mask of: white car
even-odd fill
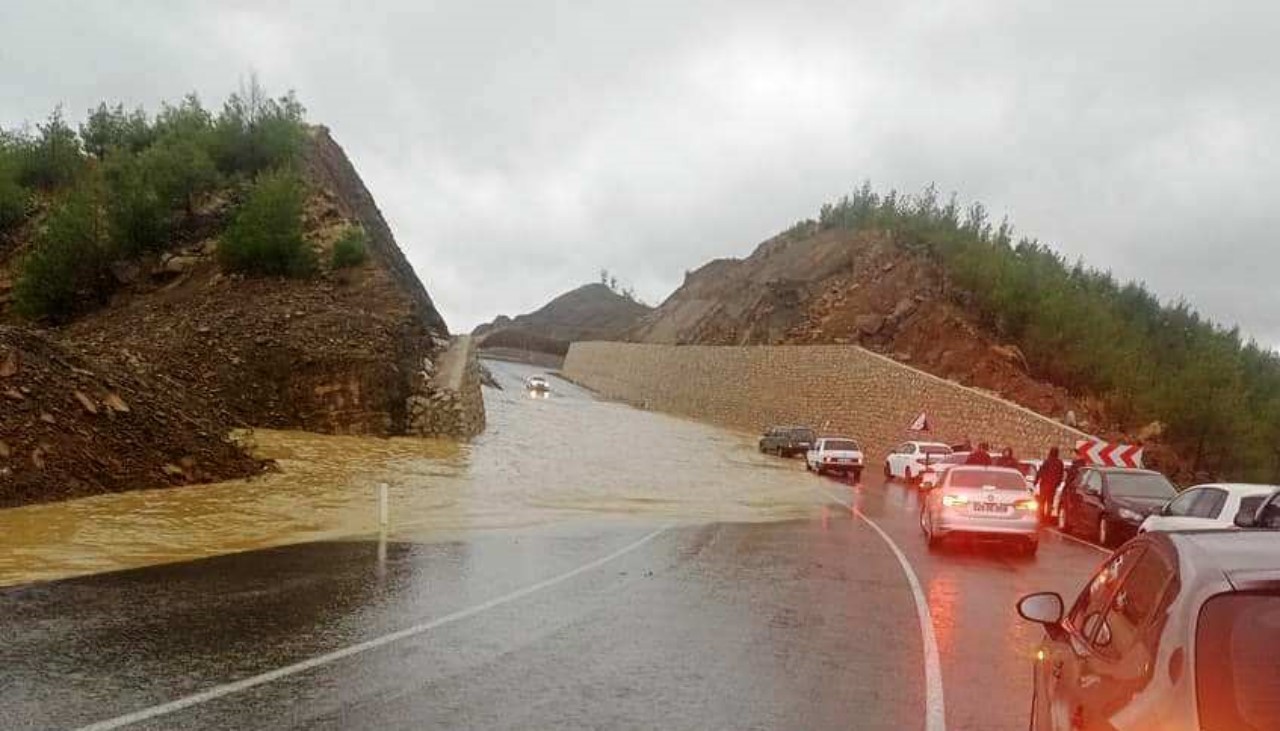
[[[890,479],[899,478],[911,482],[923,475],[928,464],[953,453],[951,447],[945,444],[932,442],[908,441],[898,446],[887,456],[884,468],[885,477]]]
[[[921,505],[920,524],[930,549],[936,549],[947,536],[954,534],[968,534],[983,538],[1001,538],[1016,541],[1027,554],[1035,554],[1038,548],[1039,519],[1037,502],[1026,486],[1023,475],[1016,469],[999,467],[957,465],[943,472],[939,487],[926,493]]]
[[[952,467],[966,464],[970,452],[953,452],[952,454],[930,459],[923,472],[919,477],[919,488],[924,489],[930,489],[937,486],[941,482],[943,473]]]
[[[527,390],[537,392],[548,392],[551,390],[549,381],[546,376],[538,374],[539,375],[532,375],[525,379],[525,386]]]
[[[1252,517],[1267,497],[1280,490],[1280,486],[1270,485],[1216,483],[1196,486],[1189,488],[1170,501],[1157,513],[1146,518],[1139,528],[1139,533],[1191,529],[1233,528],[1236,516],[1242,513]]]
[[[816,440],[814,446],[807,451],[805,457],[806,469],[821,475],[830,472],[846,474],[856,481],[860,479],[864,464],[864,455],[856,441],[846,437],[824,437]]]

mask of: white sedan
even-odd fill
[[[1280,488],[1272,485],[1215,483],[1196,486],[1186,490],[1170,501],[1158,512],[1146,518],[1139,528],[1140,533],[1193,529],[1234,528],[1236,515],[1242,513],[1253,516],[1264,500]]]
[[[927,464],[938,461],[943,456],[952,454],[952,449],[946,444],[928,442],[908,441],[897,447],[887,456],[884,467],[885,478],[900,478],[910,482],[919,478],[924,474]]]
[[[822,475],[828,472],[846,474],[856,481],[860,479],[864,463],[864,456],[860,447],[854,440],[844,437],[826,437],[817,439],[813,447],[805,453],[806,469]]]

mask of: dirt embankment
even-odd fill
[[[0,436],[0,507],[135,488],[251,476],[264,467],[225,437],[233,421],[229,414],[172,386],[162,375],[145,376],[126,369],[93,362],[70,346],[54,342],[38,333],[0,325]]]
[[[113,266],[117,287],[111,302],[63,327],[36,334],[24,323],[4,332],[21,367],[0,388],[15,395],[0,398],[0,469],[7,470],[0,485],[0,504],[56,499],[105,491],[242,477],[260,470],[258,463],[225,439],[228,429],[238,426],[293,428],[323,432],[386,435],[421,433],[432,421],[420,405],[436,403],[441,395],[432,386],[437,361],[449,345],[447,328],[348,159],[324,128],[313,128],[302,170],[309,190],[304,212],[304,234],[322,266],[318,275],[305,279],[258,278],[224,274],[217,261],[218,239],[232,219],[242,190],[230,187],[207,197],[179,225],[167,250]],[[330,265],[333,243],[354,225],[366,231],[368,258],[358,266],[335,270]],[[24,242],[10,243],[0,253],[0,277],[9,281]],[[0,298],[0,321],[16,320]],[[128,410],[111,407],[119,400]]]
[[[958,293],[950,291],[942,271],[928,259],[899,247],[888,235],[829,230],[810,235],[783,235],[762,243],[747,259],[718,259],[689,274],[682,286],[631,332],[629,338],[640,342],[694,344],[856,344],[942,377],[990,392],[1054,418],[1072,420],[1087,429],[1090,407],[1058,387],[1035,378],[1017,347],[997,341],[966,312]]]

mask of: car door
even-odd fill
[[[815,439],[811,447],[805,452],[805,458],[807,466],[812,469],[819,463],[819,451],[822,445],[823,441],[822,439]]]
[[[1175,530],[1188,527],[1197,523],[1194,513],[1195,504],[1203,495],[1205,488],[1196,487],[1186,490],[1167,504],[1161,514],[1153,517],[1149,526],[1148,530]]]
[[[1087,533],[1094,529],[1105,509],[1104,482],[1102,473],[1096,470],[1089,470],[1084,473],[1081,483],[1081,489],[1077,492],[1078,508],[1073,519],[1073,524],[1079,529]]]
[[[916,449],[916,445],[911,443],[903,443],[892,457],[891,466],[891,472],[892,476],[901,478],[905,477],[905,473],[907,466],[913,459]]]
[[[1076,684],[1069,692],[1073,699],[1072,716],[1080,729],[1154,728],[1151,703],[1133,703],[1139,693],[1148,686],[1154,671],[1168,603],[1166,597],[1175,576],[1174,563],[1153,546],[1147,546],[1130,561],[1130,566],[1113,592],[1100,621],[1089,638],[1089,651],[1079,658]]]
[[[1114,554],[1091,579],[1074,603],[1058,631],[1053,632],[1044,645],[1044,657],[1039,661],[1037,677],[1036,729],[1066,730],[1079,728],[1082,711],[1082,692],[1097,681],[1087,680],[1091,672],[1086,663],[1093,651],[1090,642],[1110,603],[1115,589],[1143,548],[1131,544]]]

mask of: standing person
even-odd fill
[[[985,442],[980,442],[977,450],[970,453],[966,460],[965,464],[969,465],[990,466],[992,461],[990,456],[988,444]]]
[[[1036,480],[1041,521],[1047,523],[1055,494],[1058,486],[1061,482],[1065,472],[1065,466],[1059,456],[1059,448],[1051,447],[1046,458],[1040,467]]]
[[[997,466],[1017,469],[1019,465],[1018,461],[1014,455],[1012,447],[1005,447],[1001,454],[994,463]]]

